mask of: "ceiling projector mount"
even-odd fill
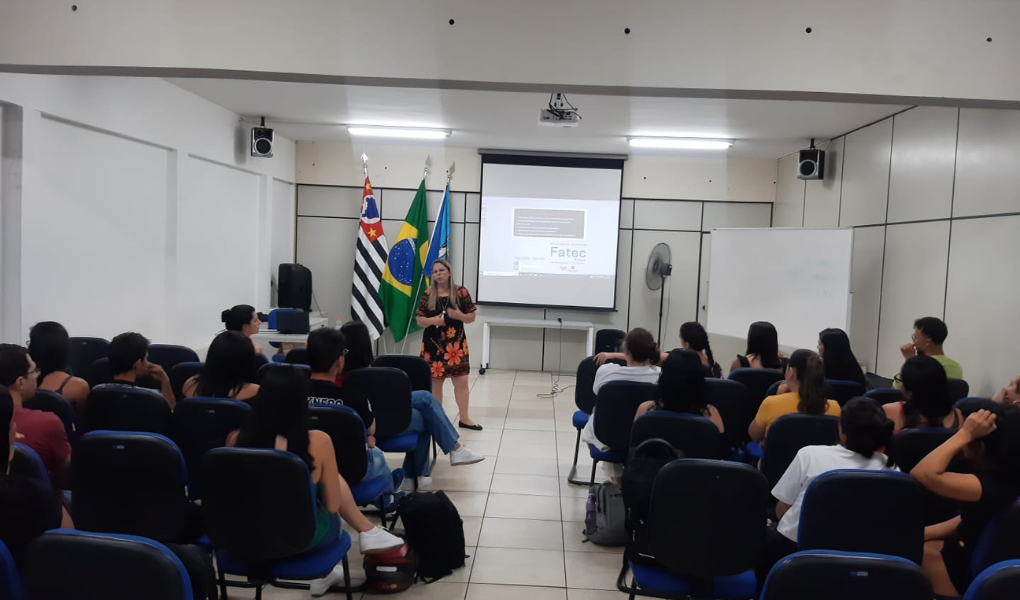
[[[561,127],[574,127],[578,126],[581,120],[578,109],[571,104],[567,99],[565,94],[559,93],[552,93],[549,100],[548,107],[540,110],[539,124],[544,126]]]

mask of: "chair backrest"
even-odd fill
[[[784,379],[783,372],[771,369],[739,368],[730,372],[728,379],[742,383],[747,390],[747,401],[752,404],[752,409],[756,413],[763,400],[768,396],[771,387]]]
[[[268,371],[275,368],[295,368],[299,369],[303,372],[310,378],[311,374],[311,370],[310,366],[302,364],[292,364],[272,362],[267,362],[259,368],[256,374],[256,384],[260,384]]]
[[[616,352],[620,350],[620,346],[626,336],[625,332],[619,329],[600,329],[596,331],[594,353],[609,352]]]
[[[836,400],[841,407],[847,403],[850,399],[864,395],[866,391],[864,387],[860,383],[853,381],[836,380],[826,379],[825,383],[831,393],[831,399]]]
[[[344,387],[360,392],[370,400],[376,422],[376,438],[383,439],[392,437],[406,430],[410,423],[411,415],[411,385],[407,374],[398,369],[389,367],[366,367],[344,374]]]
[[[184,400],[183,386],[191,377],[199,375],[204,368],[204,363],[196,361],[190,361],[186,362],[181,362],[175,365],[169,370],[168,374],[173,392],[178,403]]]
[[[120,384],[104,384],[93,389],[89,395],[87,409],[87,422],[89,430],[102,430],[147,432],[168,435],[170,431],[170,423],[172,411],[164,398],[159,393],[152,390]]]
[[[907,474],[893,471],[835,470],[816,477],[808,486],[801,508],[798,545],[801,550],[821,549],[854,552],[869,552],[899,556],[920,564],[923,556],[924,532],[924,514],[916,508],[923,502],[923,487]]]
[[[316,523],[316,496],[308,465],[293,453],[269,449],[233,448],[217,448],[206,453],[200,464],[199,476],[204,492],[202,507],[203,522],[214,547],[226,551],[240,560],[253,563],[264,563],[299,554],[307,548],[313,539]]]
[[[115,375],[107,357],[103,357],[95,361],[89,368],[84,378],[92,389],[100,385],[112,383]],[[136,386],[149,389],[157,390],[161,390],[161,384],[153,378],[146,376],[137,377]]]
[[[373,366],[378,367],[389,367],[401,370],[409,377],[412,391],[425,391],[432,392],[432,377],[430,364],[419,356],[401,355],[383,355],[375,359]]]
[[[615,381],[603,385],[597,395],[594,419],[594,431],[597,438],[612,449],[626,451],[630,446],[631,430],[638,407],[644,402],[657,396],[657,388],[656,384],[624,381]]]
[[[307,348],[303,347],[294,348],[287,352],[284,362],[288,364],[295,364],[308,365],[308,355]]]
[[[11,600],[22,600],[22,594],[20,576],[16,565],[12,556],[4,543],[0,540],[0,598]]]
[[[765,545],[766,525],[764,517],[768,508],[769,488],[764,476],[754,468],[741,463],[698,459],[678,459],[661,468],[655,479],[647,524],[649,549],[657,562],[674,571],[708,577],[735,575],[754,568]]]
[[[172,419],[171,437],[175,441],[184,457],[187,472],[192,475],[189,490],[192,498],[201,498],[200,482],[193,475],[197,473],[203,455],[211,449],[225,446],[227,437],[231,432],[240,428],[251,409],[248,403],[231,399],[193,397],[183,401],[176,407]]]
[[[900,390],[892,388],[875,388],[865,392],[864,396],[875,400],[881,404],[889,404],[895,402],[899,402],[903,400],[903,396]]]
[[[34,600],[63,600],[79,598],[101,598],[105,600],[132,600],[143,597],[147,600],[193,600],[192,584],[186,570],[177,556],[161,543],[137,536],[99,534],[73,530],[53,530],[42,535],[30,545],[23,584],[28,597]]]
[[[983,571],[977,576],[968,588],[963,600],[1014,600],[1017,596],[1017,590],[1020,590],[1020,560],[1011,560],[994,564]]]
[[[70,337],[69,365],[74,375],[83,378],[87,378],[90,367],[95,361],[108,355],[109,341],[102,338],[90,337]]]
[[[680,413],[664,410],[656,410],[645,414],[635,420],[631,432],[630,448],[634,449],[644,441],[651,439],[663,439],[688,458],[719,459],[722,455],[721,438],[719,430],[713,422],[704,416]]]
[[[74,441],[77,437],[76,414],[75,409],[71,402],[56,392],[45,390],[37,390],[33,397],[23,402],[25,408],[53,413],[60,419],[64,426],[69,441]]]
[[[150,344],[149,349],[149,362],[159,365],[168,372],[177,364],[189,362],[198,362],[199,358],[196,352],[190,348],[181,345],[163,344]]]
[[[766,393],[766,397],[777,395],[779,390],[779,386],[785,381],[782,379],[776,381],[770,385]]]
[[[357,484],[363,479],[368,469],[367,442],[364,424],[357,412],[349,407],[340,405],[310,404],[310,429],[319,430],[328,434],[333,443],[339,473],[349,485]]]
[[[986,525],[972,553],[971,574],[975,576],[992,565],[1003,561],[1020,559],[1020,499],[1004,510]]]
[[[764,583],[761,600],[886,600],[930,600],[933,596],[932,585],[918,566],[912,562],[901,557],[867,553],[851,553],[821,550],[796,552],[781,560],[773,567]]]
[[[43,485],[48,490],[52,490],[52,483],[48,472],[40,456],[30,447],[21,443],[15,443],[13,460],[10,465],[10,472],[16,474],[29,478],[34,479]]]
[[[980,404],[989,402],[990,398],[976,397],[966,397],[954,402],[954,408],[958,409],[967,414],[969,414],[976,411],[976,408],[971,409],[969,405],[974,404],[980,405]]]
[[[187,495],[187,474],[182,454],[176,444],[164,436],[150,433],[95,431],[81,437],[72,455],[73,513],[76,528],[85,531],[137,535],[163,542],[178,541],[187,528],[192,514]]]
[[[918,427],[904,430],[895,435],[888,449],[888,453],[902,472],[909,473],[921,460],[955,433],[956,429],[937,427]],[[946,521],[959,513],[959,503],[946,498],[925,489],[923,507],[926,526]],[[958,459],[953,459],[949,470],[960,472],[963,466]]]
[[[970,391],[968,382],[962,379],[950,379],[947,381],[950,398],[955,401],[968,397]]]
[[[724,431],[722,435],[723,446],[727,449],[738,447],[748,439],[748,428],[757,411],[747,399],[747,390],[743,384],[734,380],[705,378],[705,395],[706,401],[717,409],[724,424]]]
[[[812,445],[833,445],[839,442],[839,421],[838,417],[800,414],[787,414],[776,419],[769,428],[765,442],[760,468],[769,482],[770,488],[775,486],[794,459],[801,448]]]
[[[597,371],[600,366],[596,364],[593,357],[587,357],[580,362],[577,367],[574,397],[576,407],[583,412],[590,414],[594,410],[596,399],[596,395],[593,389],[594,382]],[[608,361],[625,366],[625,362],[620,360],[610,360]]]

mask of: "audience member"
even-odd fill
[[[249,305],[236,305],[229,309],[222,311],[221,318],[226,330],[239,332],[249,339],[256,353],[256,365],[259,366],[267,361],[264,356],[262,347],[251,337],[259,331],[262,323],[255,308]]]
[[[1008,405],[1020,405],[1020,375],[1015,376],[1007,386],[995,394],[993,398],[995,402]]]
[[[201,373],[188,379],[183,386],[183,393],[186,398],[196,396],[218,398],[226,398],[248,401],[258,393],[259,385],[248,382],[252,377],[252,371],[256,354],[252,343],[241,333],[234,331],[224,331],[217,335],[211,344]]]
[[[337,514],[359,534],[360,549],[363,554],[383,553],[402,546],[403,540],[372,524],[360,511],[347,484],[338,472],[334,447],[327,433],[308,429],[309,416],[308,403],[309,389],[307,377],[296,368],[281,367],[268,371],[252,404],[252,409],[241,428],[228,436],[227,445],[251,448],[272,448],[289,451],[303,460],[309,466],[312,482],[319,488],[315,534],[307,550],[312,550],[326,541],[333,515]],[[333,584],[343,579],[343,568],[339,562],[327,577],[312,582],[312,595],[321,595]]]
[[[14,455],[14,445],[19,434],[14,414],[18,409],[12,395],[7,388],[0,386],[0,436],[5,441],[0,446],[0,540],[6,545],[19,569],[23,566],[25,552],[30,542],[48,530],[56,528],[73,528],[73,521],[52,492],[44,488],[41,482],[9,472]]]
[[[434,439],[441,450],[450,456],[451,466],[469,465],[482,461],[486,457],[476,454],[460,443],[458,430],[451,424],[442,407],[429,391],[417,390],[411,393],[412,416],[410,425],[405,432],[419,433],[415,451],[404,459],[403,472],[417,480],[418,490],[431,486],[431,478],[426,475],[429,457],[430,439]],[[346,373],[371,365],[374,359],[370,336],[364,323],[354,321],[341,326],[341,333],[346,337],[347,351],[339,371]],[[414,482],[409,479],[404,482],[405,489],[413,489]],[[374,419],[370,414],[365,426],[374,425]],[[366,402],[370,412],[371,406]]]
[[[767,430],[773,421],[782,415],[794,413],[835,416],[840,416],[840,408],[837,401],[825,399],[825,378],[823,362],[817,354],[808,350],[797,350],[791,355],[785,376],[785,384],[788,392],[766,398],[761,404],[754,420],[747,431],[753,442],[760,442],[765,438]]]
[[[824,363],[825,379],[856,382],[866,389],[868,388],[867,380],[851,348],[849,338],[843,330],[836,328],[828,328],[819,333],[818,352]]]
[[[762,321],[752,323],[749,328],[745,355],[738,355],[731,365],[731,370],[739,368],[762,368],[782,371],[785,367],[786,360],[780,355],[778,347],[778,335],[776,329],[771,323]]]
[[[24,408],[23,402],[33,397],[37,388],[37,378],[39,371],[25,348],[11,344],[0,344],[0,385],[5,386],[13,402],[13,420],[19,432],[23,437],[22,442],[31,448],[39,455],[51,477],[55,481],[62,479],[61,473],[70,467],[71,455],[71,448],[64,425],[56,415],[52,413]]]
[[[909,359],[915,356],[928,356],[939,362],[943,367],[947,379],[963,379],[963,371],[961,365],[944,354],[943,345],[948,335],[948,328],[942,320],[935,317],[923,317],[915,321],[911,342],[903,345],[900,349],[904,359]],[[894,388],[900,388],[899,381],[894,381]]]
[[[693,351],[697,353],[702,362],[707,377],[721,377],[721,368],[714,358],[709,343],[707,333],[699,322],[685,322],[680,329],[681,349]],[[624,352],[601,352],[594,357],[596,364],[601,366],[608,360],[626,360]],[[661,351],[659,361],[660,363],[666,360],[669,354]]]
[[[807,446],[801,449],[772,491],[772,495],[778,500],[776,511],[779,523],[769,526],[765,551],[757,570],[759,586],[763,584],[771,568],[784,557],[797,551],[798,530],[801,510],[806,491],[814,479],[827,472],[842,469],[873,470],[898,470],[883,452],[892,439],[893,425],[885,416],[878,402],[868,398],[858,397],[848,401],[840,415],[839,430],[840,444],[833,446]]]
[[[176,406],[176,399],[171,386],[169,378],[161,366],[153,363],[148,362],[148,351],[149,341],[139,333],[127,332],[116,336],[111,340],[108,353],[111,369],[114,373],[113,384],[136,386],[138,377],[146,376],[156,380],[160,385],[160,393],[172,409]]]
[[[953,407],[953,401],[949,392],[946,373],[940,363],[931,357],[921,355],[911,357],[904,364],[897,380],[905,400],[884,405],[885,414],[895,423],[897,432],[903,429],[924,426],[948,427],[957,428],[960,423],[959,413]]]
[[[705,366],[698,354],[690,350],[673,350],[662,363],[658,383],[658,398],[641,404],[638,409],[635,419],[650,411],[661,410],[703,416],[711,420],[722,434],[724,430],[723,421],[717,409],[707,402],[705,395]]]
[[[67,331],[59,322],[45,321],[33,326],[30,331],[28,350],[39,370],[38,389],[52,391],[63,396],[73,405],[79,417],[83,415],[89,391],[89,385],[85,380],[72,374],[68,366],[71,346]]]
[[[940,597],[958,597],[966,592],[972,580],[971,557],[981,534],[992,518],[1016,501],[1020,493],[1020,414],[1015,408],[985,403],[992,411],[982,408],[970,414],[953,436],[921,460],[909,473],[929,490],[960,504],[960,515],[948,521],[927,527],[925,531],[925,550],[922,568],[932,582],[935,594]],[[968,473],[947,472],[951,462],[960,454],[969,464]]]

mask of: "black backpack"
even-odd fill
[[[658,437],[643,442],[636,447],[629,458],[621,480],[621,488],[626,514],[625,524],[628,534],[627,554],[632,561],[645,562],[641,559],[651,558],[647,551],[645,535],[646,531],[646,522],[650,505],[655,478],[661,468],[673,460],[684,458],[684,453],[676,449],[668,442]]]
[[[398,513],[403,523],[408,544],[413,548],[418,557],[418,567],[416,579],[431,583],[447,575],[452,574],[453,570],[464,566],[466,557],[463,523],[456,508],[443,491],[433,493],[425,492],[411,493],[400,500]]]

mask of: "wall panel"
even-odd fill
[[[887,205],[892,137],[892,119],[886,119],[845,136],[842,188],[839,225],[844,227],[885,223]]]
[[[799,227],[803,225],[804,215],[805,182],[797,178],[797,155],[791,155],[778,161],[777,187],[776,200],[774,206],[773,227]]]
[[[895,116],[893,120],[894,125],[889,192],[888,222],[892,223],[906,221],[946,218],[950,217],[953,198],[953,181],[956,156],[956,142],[958,109],[943,107],[920,107]]]
[[[806,186],[804,204],[804,226],[814,228],[833,228],[838,226],[842,188],[843,149],[845,137],[841,137],[816,146],[825,151],[824,179],[819,181],[807,181]]]
[[[953,207],[953,217],[1020,212],[1020,169],[1015,168],[1020,161],[1020,111],[961,109],[960,114],[955,196]]]

